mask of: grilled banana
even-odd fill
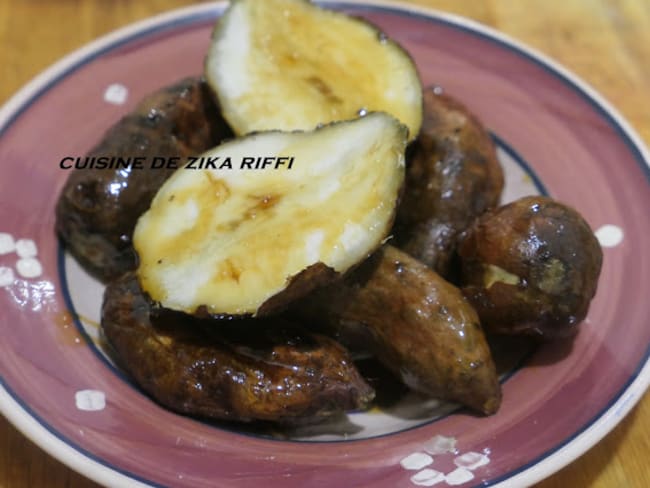
[[[422,91],[416,67],[407,52],[366,21],[316,6],[305,0],[235,0],[217,24],[206,60],[205,76],[217,94],[224,116],[236,133],[240,135],[262,130],[310,130],[320,124],[356,118],[361,114],[371,111],[384,111],[393,115],[408,127],[410,141],[418,135],[422,121]]]
[[[312,132],[265,132],[232,141],[205,153],[222,168],[198,170],[179,169],[158,191],[149,210],[139,219],[134,232],[134,245],[139,257],[138,276],[144,290],[156,301],[169,308],[199,315],[267,315],[367,258],[385,239],[392,224],[398,195],[404,179],[404,156],[407,129],[394,118],[384,113],[375,113],[356,120],[331,124]],[[246,161],[262,161],[269,158],[277,163],[265,169],[255,169],[255,162],[245,166]],[[281,159],[285,163],[274,169]]]

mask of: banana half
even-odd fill
[[[394,118],[384,113],[373,113],[356,120],[331,124],[311,132],[267,132],[252,135],[223,144],[203,155],[203,161],[213,161],[210,169],[191,169],[190,165],[177,171],[160,189],[147,212],[139,220],[134,231],[134,245],[139,257],[138,277],[144,290],[156,301],[165,307],[190,313],[217,315],[264,315],[282,308],[290,301],[333,279],[370,255],[386,238],[393,220],[395,208],[404,177],[404,152],[407,142],[407,129]]]
[[[409,128],[409,141],[418,135],[422,121],[422,90],[416,67],[407,52],[366,21],[316,6],[305,0],[234,0],[216,26],[206,60],[205,76],[217,95],[225,117],[237,135],[264,130],[310,130],[321,124],[357,118],[361,114],[372,111],[383,111],[393,115]]]

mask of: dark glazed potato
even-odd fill
[[[162,404],[178,412],[212,418],[243,421],[265,420],[289,423],[299,420],[317,421],[347,410],[365,407],[374,398],[374,392],[361,377],[343,347],[327,337],[307,333],[279,321],[249,320],[231,321],[217,326],[181,313],[153,308],[143,293],[133,273],[128,273],[107,286],[102,309],[102,328],[107,339],[114,349],[120,362],[143,388]]]
[[[440,399],[455,401],[485,414],[495,413],[500,405],[501,392],[492,358],[476,313],[457,288],[448,283],[426,266],[392,246],[384,246],[342,282],[319,290],[297,304],[293,312],[304,319],[333,328],[342,335],[362,337],[379,360],[411,388]]]
[[[449,272],[450,260],[456,248],[458,235],[479,215],[498,204],[503,185],[503,175],[490,137],[481,124],[467,109],[454,99],[431,88],[424,90],[424,119],[420,135],[415,144],[411,157],[407,162],[405,189],[402,201],[399,207],[394,231],[395,245],[447,278]]]
[[[86,269],[105,282],[135,267],[135,258],[131,243],[132,233],[137,219],[148,207],[153,197],[165,180],[173,173],[173,169],[136,170],[122,169],[85,169],[72,171],[60,195],[56,210],[56,228],[69,250]],[[189,78],[146,97],[132,112],[123,118],[107,132],[101,142],[89,152],[88,157],[146,157],[146,168],[154,157],[180,157],[182,162],[188,155],[195,155],[215,145],[224,138],[231,135],[216,106],[205,83],[199,79]]]
[[[474,305],[486,330],[498,333],[520,333],[537,335],[547,338],[571,335],[577,331],[577,324],[585,318],[591,300],[595,293],[602,262],[602,250],[589,226],[576,211],[547,197],[526,197],[487,213],[480,217],[467,232],[459,247],[463,271],[464,292]]]

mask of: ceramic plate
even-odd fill
[[[185,76],[200,74],[213,23],[224,6],[205,5],[173,12],[118,31],[65,58],[21,90],[0,112],[0,280],[1,374],[0,407],[9,420],[50,453],[91,478],[112,486],[269,486],[518,486],[534,482],[562,467],[600,439],[627,413],[648,387],[650,330],[647,326],[647,304],[638,298],[649,294],[650,176],[648,153],[632,130],[606,102],[577,78],[544,57],[476,23],[427,10],[386,3],[335,2],[329,5],[370,19],[412,53],[425,85],[438,85],[477,112],[493,134],[508,178],[504,201],[529,193],[546,193],[577,208],[589,222],[603,246],[604,262],[599,289],[577,340],[562,347],[542,347],[527,355],[503,377],[504,402],[498,414],[484,419],[461,410],[409,398],[399,400],[400,408],[350,416],[343,426],[293,433],[283,440],[178,416],[156,405],[115,368],[95,340],[102,286],[87,276],[61,248],[54,233],[54,204],[68,173],[58,167],[62,157],[82,155],[96,143],[105,130],[148,93]]]

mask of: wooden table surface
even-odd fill
[[[582,77],[622,112],[649,146],[650,139],[650,0],[483,0],[421,0],[413,2],[468,17],[498,29],[552,57]],[[155,14],[192,3],[181,0],[151,0],[146,2],[97,0],[0,0],[0,105],[26,82],[65,54],[114,29]],[[650,396],[646,395],[628,417],[600,443],[567,467],[539,484],[539,488],[589,487],[650,487]],[[72,471],[45,453],[2,418],[0,422],[0,487],[93,487],[97,485]]]

